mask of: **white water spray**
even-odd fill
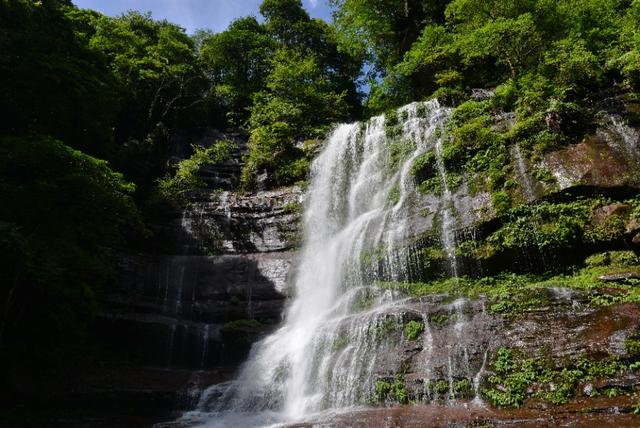
[[[197,412],[188,413],[185,418],[200,418],[204,426],[257,426],[299,420],[315,412],[352,406],[370,399],[375,392],[375,362],[394,338],[384,332],[402,325],[401,302],[393,292],[372,286],[372,281],[380,277],[393,280],[406,280],[410,250],[407,246],[407,237],[411,235],[411,217],[417,215],[416,192],[411,167],[415,159],[428,150],[436,151],[437,165],[444,189],[442,205],[442,241],[456,276],[453,204],[452,195],[448,188],[441,154],[442,146],[441,128],[449,116],[449,109],[442,109],[436,100],[423,103],[413,103],[398,110],[402,138],[388,138],[384,116],[374,117],[364,125],[350,124],[338,126],[313,164],[304,220],[304,245],[295,279],[295,296],[287,311],[283,327],[256,345],[237,379],[224,387],[215,386],[203,394]]]

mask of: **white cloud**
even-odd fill
[[[309,1],[311,8],[313,8],[317,7],[318,3],[318,0],[309,0]]]

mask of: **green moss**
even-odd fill
[[[509,193],[503,191],[492,193],[492,202],[493,206],[498,214],[502,214],[507,212],[512,206],[512,199]]]
[[[384,124],[387,137],[391,139],[398,137],[401,133],[401,131],[398,114],[397,110],[393,109],[389,109],[384,114],[385,120]]]
[[[430,315],[429,322],[432,324],[436,327],[442,327],[451,321],[452,317],[451,315],[447,314],[435,314],[431,316]]]
[[[419,192],[423,194],[428,194],[441,195],[443,192],[442,180],[438,177],[433,177],[426,180],[419,184],[418,187]]]
[[[447,393],[449,390],[449,384],[446,380],[440,379],[441,380],[437,380],[434,387],[434,391],[438,394],[442,395]]]
[[[404,379],[400,376],[396,376],[393,381],[385,380],[379,380],[376,382],[375,389],[376,400],[378,403],[382,403],[386,401],[396,402],[402,404],[407,404],[409,401]]]
[[[415,149],[415,144],[413,141],[400,137],[395,138],[391,138],[388,149],[388,154],[387,165],[388,171],[396,171],[401,163],[406,160],[409,156]]]
[[[295,213],[299,214],[302,213],[303,209],[303,204],[298,201],[293,201],[283,205],[282,209],[285,213],[289,214],[293,214]]]
[[[428,151],[416,157],[412,163],[410,173],[415,178],[417,182],[422,182],[432,177],[436,174],[436,156],[434,152]]]
[[[378,323],[376,327],[376,334],[382,337],[386,337],[391,335],[397,331],[399,326],[395,319],[389,317]]]
[[[454,382],[454,392],[457,398],[468,398],[472,396],[473,392],[473,388],[471,382],[465,378]]]
[[[627,338],[624,343],[625,349],[626,354],[630,357],[636,357],[634,358],[640,357],[640,339],[635,337],[633,338]]]
[[[335,351],[341,350],[347,346],[349,342],[349,336],[346,334],[342,334],[335,338],[332,345],[332,349]]]
[[[640,263],[637,256],[629,251],[613,251],[594,255],[588,258],[583,266],[569,269],[561,273],[551,273],[535,275],[527,274],[502,273],[498,275],[479,278],[460,277],[435,279],[428,282],[376,282],[379,287],[396,289],[414,296],[446,294],[453,298],[460,297],[477,298],[484,295],[488,300],[490,311],[507,316],[519,316],[526,310],[546,305],[548,301],[548,293],[544,291],[550,287],[567,288],[589,293],[591,306],[604,306],[622,302],[640,302],[640,288],[633,284],[640,281],[630,280],[623,284],[605,284],[597,278],[603,275],[625,272],[640,272]],[[433,315],[430,321],[436,326],[440,326],[449,321],[449,314]],[[430,263],[438,263],[437,248],[432,248],[425,252],[429,255]]]
[[[551,172],[546,168],[542,167],[538,167],[534,169],[532,174],[535,179],[542,182],[546,184],[552,184],[556,182],[555,178]]]
[[[512,202],[510,193],[503,191],[493,193],[493,202],[496,209],[502,215],[502,225],[483,240],[478,241],[471,245],[465,246],[465,240],[457,244],[465,247],[465,256],[482,260],[498,256],[506,252],[515,253],[537,250],[541,253],[556,253],[563,250],[600,243],[621,240],[625,232],[629,214],[619,215],[612,215],[604,219],[598,218],[596,209],[616,202],[606,198],[576,198],[568,202],[558,202],[544,201],[534,205],[523,205],[510,209]]]
[[[378,264],[383,261],[386,256],[386,248],[381,245],[374,248],[366,249],[368,250],[363,251],[361,258],[361,263],[365,266],[374,266]]]
[[[424,330],[424,324],[419,321],[412,320],[405,324],[404,331],[405,338],[410,341],[414,341],[421,335]]]
[[[370,308],[373,304],[375,300],[373,295],[368,293],[366,294],[361,296],[356,300],[355,305],[358,310],[366,310]]]
[[[526,358],[522,352],[506,348],[500,348],[497,352],[492,367],[494,375],[490,376],[487,383],[483,389],[483,395],[489,399],[493,404],[502,407],[520,407],[526,398],[536,397],[557,405],[566,403],[575,397],[582,382],[610,378],[631,369],[633,359],[626,362],[618,360],[615,356],[599,360],[583,358],[567,362],[563,366],[559,366],[543,359],[534,359]],[[621,391],[610,392],[604,391],[604,393],[620,395]]]
[[[395,205],[399,202],[400,198],[400,186],[401,185],[397,184],[390,189],[388,196],[388,201],[391,206]]]
[[[446,255],[443,249],[439,247],[432,246],[420,249],[418,254],[421,258],[423,266],[425,273],[429,276],[435,275],[439,271],[442,264],[446,259]]]
[[[446,175],[446,180],[449,191],[453,192],[454,191],[460,187],[464,181],[464,177],[463,175],[459,173],[451,172]]]

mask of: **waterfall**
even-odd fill
[[[411,218],[420,215],[416,202],[417,194],[411,170],[414,159],[428,151],[435,151],[444,193],[440,203],[442,220],[441,239],[453,271],[456,275],[453,204],[453,199],[446,182],[446,173],[442,159],[442,128],[450,112],[433,101],[410,104],[398,109],[398,124],[383,116],[374,117],[365,123],[343,124],[334,129],[319,156],[313,161],[304,218],[304,244],[294,280],[294,297],[278,330],[254,346],[250,356],[235,381],[213,387],[203,393],[197,410],[184,415],[183,420],[209,427],[258,426],[298,420],[316,412],[367,403],[375,393],[375,366],[393,341],[402,333],[403,320],[401,307],[404,301],[397,293],[374,285],[376,279],[402,280],[407,278],[411,250],[407,241],[412,232]],[[399,136],[389,131],[393,125]]]

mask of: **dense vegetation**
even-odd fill
[[[287,184],[305,178],[308,159],[299,142],[320,138],[332,122],[347,120],[360,114],[360,96],[355,87],[361,63],[341,48],[336,30],[323,21],[311,19],[298,0],[265,0],[260,9],[264,23],[252,17],[237,19],[222,33],[201,31],[191,36],[178,26],[135,11],[113,18],[90,10],[79,10],[68,0],[3,0],[0,4],[0,109],[5,113],[0,124],[0,221],[3,268],[0,274],[0,353],[7,376],[18,366],[50,368],[69,363],[89,341],[90,322],[98,309],[99,295],[112,284],[116,253],[126,248],[151,247],[148,224],[165,207],[185,202],[191,190],[204,184],[195,176],[202,165],[224,161],[234,147],[227,141],[212,141],[205,147],[193,146],[193,156],[176,166],[169,162],[176,149],[171,137],[178,132],[191,138],[207,128],[242,128],[251,135],[244,179],[247,189],[254,185],[257,173],[268,172],[271,185]]]
[[[194,188],[204,184],[195,177],[202,165],[224,161],[233,147],[224,141],[193,148],[193,156],[176,166],[170,162],[176,132],[195,138],[205,128],[239,128],[250,136],[242,176],[243,189],[291,184],[305,178],[314,148],[333,123],[380,113],[407,102],[434,97],[457,107],[448,131],[452,138],[443,155],[451,181],[462,174],[483,176],[482,186],[492,192],[497,210],[504,215],[503,226],[476,247],[460,247],[461,256],[499,257],[501,251],[527,245],[543,251],[546,247],[589,244],[598,231],[588,217],[595,201],[517,208],[506,172],[508,146],[517,142],[529,159],[559,145],[579,141],[592,131],[603,102],[638,100],[640,87],[640,0],[489,0],[333,0],[335,24],[310,18],[299,0],[264,0],[259,8],[263,21],[251,16],[235,20],[222,32],[199,31],[192,36],[176,25],[134,11],[115,18],[76,8],[70,0],[1,0],[0,9],[0,229],[3,266],[0,276],[0,364],[9,372],[18,365],[57,366],[88,342],[87,334],[100,292],[111,284],[116,252],[145,244],[146,228],[158,204],[183,203]],[[425,155],[413,168],[422,190],[436,193],[432,158]],[[492,118],[504,112],[515,112],[515,125],[507,129],[497,129]],[[493,89],[496,95],[487,100],[467,101],[473,88]],[[409,324],[405,332],[408,339],[417,337],[424,326]],[[391,384],[379,387],[380,396],[403,393]],[[530,235],[531,218],[545,233]],[[438,258],[425,249],[425,263]],[[536,171],[542,183],[547,178],[544,171]]]
[[[536,111],[551,100],[573,102],[599,99],[598,92],[614,87],[623,91],[638,91],[640,59],[638,49],[640,33],[637,25],[640,9],[639,1],[619,0],[603,0],[561,1],[531,0],[515,2],[502,0],[480,1],[476,0],[431,1],[417,0],[332,0],[337,7],[336,24],[350,49],[371,61],[372,89],[366,104],[369,111],[381,111],[392,106],[435,95],[458,98],[471,88],[501,87],[507,107],[523,113]]]

